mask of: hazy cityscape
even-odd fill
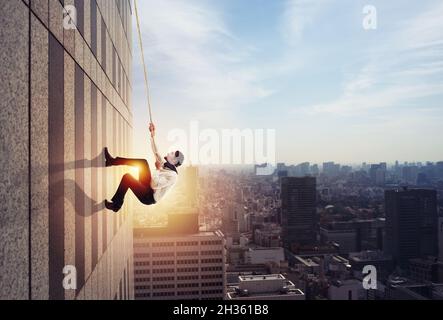
[[[253,167],[244,167],[220,169],[188,167],[186,171],[186,185],[199,192],[182,196],[182,202],[172,206],[189,209],[187,215],[169,215],[169,229],[166,214],[146,222],[146,214],[140,212],[140,224],[163,225],[164,234],[169,230],[170,236],[162,239],[166,246],[162,250],[170,251],[169,258],[158,258],[140,255],[143,237],[137,235],[143,227],[134,232],[135,272],[135,299],[155,299],[160,296],[171,298],[224,299],[364,300],[443,299],[443,267],[442,263],[443,245],[443,162],[376,164],[362,164],[357,167],[343,166],[330,161],[319,165],[306,163],[295,165],[278,164],[274,173],[268,176],[257,175]],[[148,286],[152,279],[140,276],[146,269],[155,273],[157,264],[174,266],[174,258],[190,255],[188,268],[166,269],[164,278],[153,277],[153,287]],[[376,270],[376,288],[364,288],[365,266],[374,266]],[[160,230],[155,234],[155,228],[145,228],[145,241],[159,240]],[[208,251],[194,239],[220,239]],[[166,287],[157,285],[156,278],[165,280]],[[214,281],[207,281],[208,277],[215,277]],[[207,285],[214,291],[204,290]],[[193,275],[199,271],[200,277]]]

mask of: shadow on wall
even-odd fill
[[[86,201],[91,203],[91,208],[90,212],[80,212],[76,211],[76,215],[84,217],[92,216],[92,215],[105,209],[104,201],[98,202],[85,193],[85,191],[72,179],[61,179],[51,185],[51,188],[57,189],[70,188],[75,190],[75,192],[64,193],[64,196],[71,204],[74,209],[75,207],[75,197],[81,195]],[[87,159],[78,160],[66,163],[52,164],[50,166],[51,175],[56,175],[66,171],[87,169],[90,168],[105,168],[104,153],[103,150],[98,156],[91,160]],[[49,175],[48,170],[49,166],[43,165],[39,165],[34,163],[32,169],[32,174],[31,178],[33,184],[41,183],[42,180]],[[28,171],[26,170],[21,175],[17,175],[13,185],[21,185],[24,181],[28,182]]]

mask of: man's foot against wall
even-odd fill
[[[107,147],[105,147],[104,150],[105,159],[105,163],[106,167],[109,167],[113,165],[114,159],[110,154]]]
[[[110,210],[114,212],[118,212],[120,209],[122,207],[113,202],[111,202],[107,200],[105,200],[105,207],[109,210]]]

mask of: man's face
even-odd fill
[[[167,161],[172,164],[175,165],[176,165],[177,161],[175,154],[177,152],[171,152],[166,155],[166,157]]]

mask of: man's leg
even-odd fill
[[[112,200],[112,205],[107,209],[111,209],[115,211],[118,211],[124,203],[124,199],[128,189],[131,189],[136,196],[141,202],[145,202],[144,198],[145,199],[149,194],[152,190],[148,187],[144,185],[138,180],[134,178],[131,174],[125,174],[122,179],[118,188]]]
[[[151,173],[149,165],[146,159],[132,159],[117,157],[112,160],[112,164],[113,166],[124,165],[136,167],[139,169],[139,180],[142,184],[146,186],[150,186],[151,180]]]

